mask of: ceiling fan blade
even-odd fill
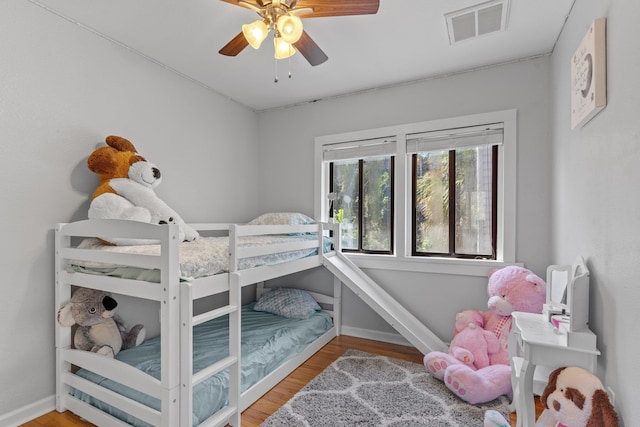
[[[327,56],[304,30],[301,37],[294,45],[294,46],[307,60],[312,66],[315,66],[325,62],[328,58]]]
[[[243,32],[241,32],[236,36],[219,51],[220,54],[228,56],[236,56],[249,44],[244,35]]]
[[[290,10],[289,14],[291,15],[300,16],[307,16],[313,13],[315,9],[308,7],[304,7],[306,8],[297,8]]]
[[[379,0],[351,0],[347,1],[343,0],[298,0],[296,4],[296,8],[303,8],[308,7],[313,8],[313,12],[309,14],[301,15],[302,18],[323,17],[355,15],[377,14],[379,7]]]

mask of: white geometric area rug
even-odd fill
[[[423,365],[355,350],[348,350],[308,384],[263,423],[260,427],[287,427],[291,426],[322,427],[382,426],[395,427],[458,427],[483,426],[485,410],[496,409],[509,419],[509,400],[504,396],[491,402],[475,405],[464,402],[451,393],[442,382],[433,378]]]

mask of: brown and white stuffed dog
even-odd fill
[[[545,409],[536,422],[536,427],[615,427],[619,425],[617,415],[599,378],[584,369],[576,367],[563,367],[553,371],[540,399]]]
[[[178,223],[181,241],[192,241],[199,237],[198,232],[186,224],[181,217],[155,194],[154,189],[160,183],[162,178],[160,170],[154,165],[138,154],[134,145],[127,139],[117,136],[107,136],[106,141],[107,146],[96,149],[89,157],[87,161],[89,169],[99,175],[100,184],[93,195],[88,214],[90,219],[121,219],[139,221],[153,224]],[[150,241],[142,241],[118,239],[111,239],[109,243],[123,245],[154,243]]]

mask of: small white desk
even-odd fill
[[[513,319],[509,342],[509,352],[511,363],[511,376],[513,391],[513,402],[517,415],[517,427],[535,426],[535,414],[533,397],[534,391],[540,395],[548,378],[548,373],[550,369],[567,366],[577,366],[586,369],[595,374],[597,367],[597,357],[600,353],[597,349],[595,335],[588,329],[576,332],[558,333],[542,314],[536,314],[520,312],[515,312],[511,314]],[[547,368],[546,378],[537,378],[534,384],[534,372],[538,366]]]

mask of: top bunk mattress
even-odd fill
[[[185,281],[229,272],[229,237],[202,237],[192,242],[182,242],[179,246],[180,272],[180,280]],[[67,267],[69,271],[117,277],[152,282],[160,282],[160,271],[156,269],[146,269],[138,267],[110,264],[101,262],[72,260]],[[274,265],[316,255],[318,251],[315,247],[253,257],[238,259],[238,269],[242,270],[267,265]],[[244,248],[282,244],[313,240],[318,239],[315,233],[300,233],[292,235],[271,235],[245,236],[238,238],[239,246]],[[85,239],[78,245],[78,249],[83,249],[158,256],[161,252],[161,246],[157,244],[147,245],[117,246],[104,245],[98,239]],[[323,237],[323,251],[329,253],[332,249],[331,238]]]

